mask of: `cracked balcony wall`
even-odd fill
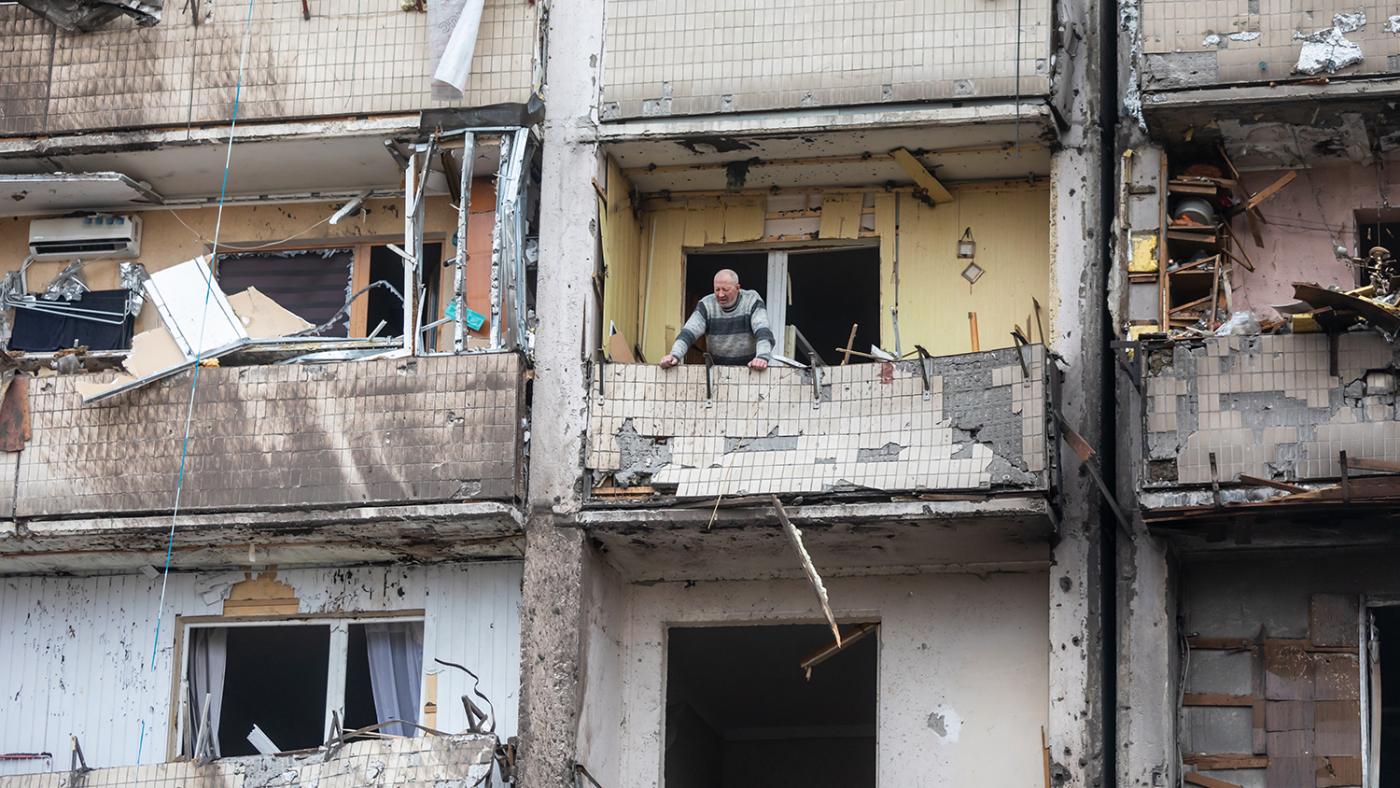
[[[232,585],[245,579],[244,571],[236,571],[172,572],[165,592],[154,669],[151,661],[156,609],[162,594],[162,579],[137,574],[82,577],[0,577],[0,627],[6,634],[0,642],[0,694],[7,702],[7,713],[0,716],[0,739],[7,752],[54,753],[52,762],[0,759],[0,776],[68,768],[69,734],[77,735],[88,764],[95,768],[133,765],[144,720],[144,763],[162,762],[178,755],[168,735],[176,651],[182,629],[179,616],[221,616]],[[467,729],[466,712],[458,699],[472,691],[473,680],[460,671],[434,664],[435,657],[463,664],[481,676],[480,690],[490,698],[498,717],[497,734],[504,739],[516,733],[520,660],[519,604],[522,566],[519,562],[444,564],[427,567],[341,567],[278,570],[276,580],[291,587],[298,601],[299,617],[355,613],[372,615],[421,610],[424,620],[424,701],[436,700],[436,729],[452,732]],[[40,776],[36,782],[0,778],[0,788],[57,785]],[[83,785],[167,785],[159,781],[93,782],[91,777]],[[427,676],[436,673],[436,698],[431,697]]]
[[[538,10],[534,4],[507,0],[487,0],[466,97],[458,103],[431,100],[427,14],[401,10],[398,3],[363,6],[350,0],[314,0],[307,21],[296,4],[255,3],[238,122],[303,117],[393,113],[440,107],[525,103],[532,93]],[[0,38],[8,45],[0,54],[0,135],[228,122],[231,116],[245,13],[242,5],[195,4],[201,22],[193,24],[188,11],[168,7],[161,25],[142,29],[123,19],[93,33],[51,35],[51,26],[19,5],[0,5]]]
[[[1049,91],[1049,66],[1052,13],[1048,0],[1027,0],[1021,8],[1020,85],[1016,85],[1017,4],[1003,3],[978,7],[937,4],[912,4],[890,0],[799,0],[779,5],[751,0],[726,0],[691,6],[621,0],[607,0],[603,75],[603,119],[951,99],[1046,95]]]
[[[1203,4],[1189,0],[1143,0],[1141,4],[1142,88],[1147,91],[1208,87],[1220,84],[1256,82],[1320,75],[1356,76],[1395,73],[1400,62],[1400,28],[1395,23],[1394,10],[1382,4],[1330,0],[1316,4],[1262,3],[1258,0],[1226,4]]]
[[[1400,460],[1400,422],[1396,408],[1397,372],[1400,368],[1395,349],[1377,333],[1346,333],[1336,337],[1336,375],[1332,374],[1328,338],[1321,334],[1275,335],[1217,338],[1145,350],[1147,459],[1144,488],[1211,484],[1210,453],[1216,454],[1219,482],[1238,481],[1240,474],[1288,482],[1340,477],[1339,451],[1345,450],[1351,458]]]
[[[928,399],[917,362],[821,368],[820,402],[816,400],[811,372],[775,367],[760,375],[745,368],[714,368],[714,399],[707,402],[704,366],[684,366],[671,370],[642,365],[607,365],[594,372],[591,392],[588,467],[597,483],[610,475],[618,485],[650,484],[684,497],[770,493],[822,493],[845,490],[1047,490],[1045,354],[1040,346],[1025,351],[1031,377],[1024,378],[1014,349],[930,359]]]
[[[521,359],[513,353],[335,363],[202,369],[194,406],[181,511],[483,499],[513,500],[518,494],[522,401]],[[31,382],[30,403],[33,437],[18,457],[18,481],[2,485],[4,510],[19,518],[166,511],[172,506],[190,387],[188,373],[85,407],[74,386],[90,376],[48,376]]]

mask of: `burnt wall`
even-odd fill
[[[304,365],[202,368],[196,390],[181,503],[181,511],[513,498],[517,495],[522,405],[521,361],[516,355],[506,353]],[[21,518],[169,511],[174,499],[190,385],[188,373],[84,407],[74,385],[86,376],[43,377],[30,382],[32,439],[7,471],[18,479],[1,481],[6,508]]]

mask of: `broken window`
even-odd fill
[[[738,273],[741,288],[755,290],[764,298],[770,324],[777,342],[776,353],[808,364],[808,350],[816,353],[827,366],[842,363],[847,348],[859,352],[848,359],[852,363],[866,360],[871,348],[880,344],[880,263],[878,246],[863,245],[747,252],[699,252],[686,255],[686,317],[693,311],[696,303],[712,291],[714,273],[727,268]],[[687,355],[686,363],[703,363],[703,352],[693,347]]]
[[[1369,786],[1383,788],[1400,788],[1400,605],[1370,607],[1369,660],[1368,670],[1370,687],[1370,728],[1369,755],[1371,778]]]
[[[669,788],[785,788],[789,786],[834,785],[869,788],[875,786],[877,667],[878,637],[863,638],[813,668],[809,680],[801,666],[805,659],[832,646],[832,631],[821,624],[671,628],[668,633],[664,783]]]
[[[403,334],[403,304],[399,295],[403,286],[403,260],[385,245],[356,244],[351,246],[219,254],[217,275],[220,286],[227,294],[254,287],[286,309],[316,326],[331,324],[319,335],[329,337],[395,337]],[[424,243],[425,322],[431,321],[440,310],[442,242]]]
[[[185,667],[184,754],[219,758],[317,747],[329,738],[334,716],[347,731],[381,723],[381,732],[412,737],[418,729],[398,721],[416,722],[419,716],[423,634],[422,621],[386,621],[346,622],[302,622],[190,627],[186,641],[189,654]]]

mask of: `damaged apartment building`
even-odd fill
[[[1101,456],[1109,251],[1100,96],[1103,9],[1073,0],[987,0],[971,5],[850,0],[662,2],[655,0],[250,1],[231,5],[28,0],[0,7],[0,293],[4,324],[0,569],[0,788],[163,785],[482,786],[1034,785],[1081,788],[1106,784],[1101,527],[1114,522],[1113,465]],[[776,346],[766,371],[713,364],[702,341],[674,369],[657,366],[722,268],[764,299]]]
[[[299,5],[256,1],[236,6],[44,2],[0,5],[0,251],[6,437],[0,559],[0,786],[476,785],[505,769],[518,727],[525,411],[538,197],[539,9],[527,3],[367,4],[322,0]]]
[[[1120,494],[1137,505],[1131,533],[1119,539],[1118,742],[1119,784],[1273,787],[1400,785],[1400,613],[1393,532],[1400,450],[1396,403],[1400,214],[1397,210],[1397,71],[1400,67],[1400,16],[1382,4],[1191,4],[1169,0],[1122,3],[1117,263],[1114,268]]]

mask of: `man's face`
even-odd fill
[[[739,286],[737,282],[725,276],[717,276],[713,281],[714,293],[719,304],[723,307],[727,308],[731,306],[736,302],[739,290]]]

